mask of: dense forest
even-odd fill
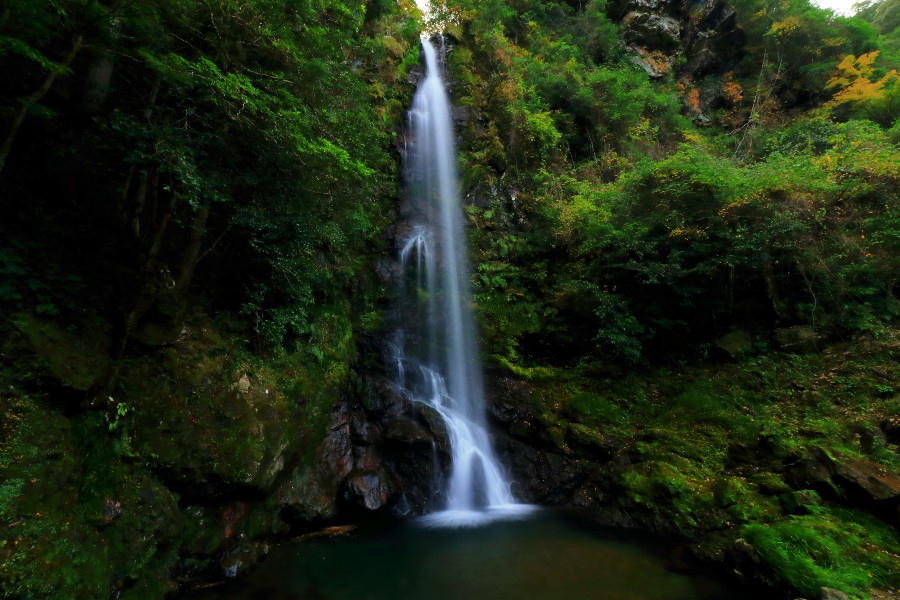
[[[408,109],[421,76],[421,32],[442,31],[472,263],[472,283],[496,446],[526,501],[579,508],[602,524],[645,531],[676,541],[683,562],[714,566],[789,598],[895,598],[900,585],[900,302],[900,1],[863,1],[849,18],[800,0],[443,0],[426,21],[412,0],[6,0],[0,4],[0,203],[0,598],[158,598],[249,570],[278,539],[373,515],[426,511],[416,448],[441,436],[423,415],[398,417],[383,383],[401,206]]]

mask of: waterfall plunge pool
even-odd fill
[[[597,528],[555,511],[539,510],[520,520],[497,520],[480,527],[436,528],[421,520],[363,529],[347,537],[333,539],[317,538],[276,547],[253,573],[227,584],[190,597],[205,600],[298,600],[302,599],[421,600],[737,600],[747,597],[738,589],[705,576],[679,574],[666,568],[666,545],[630,534]]]

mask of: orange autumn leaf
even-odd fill
[[[880,51],[874,51],[856,57],[852,55],[846,55],[838,65],[835,73],[828,82],[827,88],[837,90],[833,97],[825,106],[832,107],[851,102],[867,102],[879,99],[885,92],[885,88],[888,83],[900,76],[896,70],[892,70],[879,80],[873,81],[874,68],[873,64]]]
[[[722,89],[723,93],[730,103],[737,104],[743,100],[743,89],[741,85],[736,82],[730,81],[724,84]]]

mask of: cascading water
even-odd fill
[[[393,345],[397,386],[416,401],[427,403],[442,417],[449,435],[451,447],[451,472],[446,487],[446,509],[426,516],[426,522],[435,525],[469,525],[525,513],[530,507],[516,503],[505,475],[494,453],[487,430],[482,375],[471,305],[471,292],[449,99],[441,75],[437,50],[429,39],[423,37],[422,44],[427,71],[416,92],[412,108],[408,113],[410,135],[406,150],[410,234],[400,252],[403,285],[402,296],[407,315],[413,315],[413,324],[398,330]]]

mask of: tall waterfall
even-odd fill
[[[450,104],[440,70],[438,52],[430,40],[423,37],[422,42],[427,71],[416,92],[412,108],[408,114],[410,133],[406,149],[406,168],[410,232],[400,252],[403,279],[402,302],[411,317],[397,333],[394,341],[395,375],[397,385],[416,401],[428,404],[442,417],[447,429],[451,446],[451,473],[446,485],[446,505],[444,510],[427,516],[426,522],[436,525],[472,525],[499,517],[524,513],[529,507],[516,504],[507,479],[494,453],[487,430],[483,382],[473,314],[465,233],[459,186]]]

